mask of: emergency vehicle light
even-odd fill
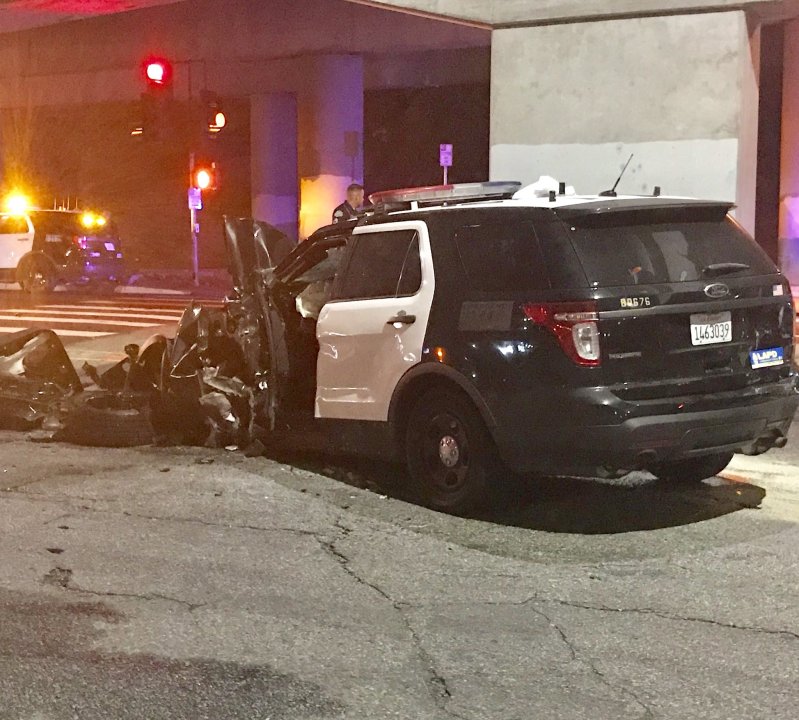
[[[521,188],[522,183],[514,181],[490,181],[492,182],[456,184],[403,189],[379,192],[372,194],[368,197],[376,209],[387,206],[406,203],[417,204],[442,204],[450,202],[455,202],[509,198]]]
[[[24,215],[30,207],[30,202],[26,196],[16,192],[9,195],[5,200],[3,204],[5,210],[12,215]]]

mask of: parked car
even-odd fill
[[[32,210],[21,214],[0,214],[0,278],[8,282],[18,282],[24,291],[50,290],[60,282],[83,282],[93,280],[117,282],[124,276],[124,259],[116,226],[101,215],[73,210]]]
[[[346,450],[405,460],[414,483],[430,507],[463,513],[485,502],[502,484],[504,471],[608,476],[644,468],[664,480],[698,481],[721,472],[736,452],[758,453],[783,445],[799,402],[793,343],[794,312],[789,284],[762,250],[730,216],[731,204],[665,197],[537,196],[511,182],[377,193],[372,212],[355,221],[322,228],[275,267],[258,260],[249,243],[230,244],[237,295],[229,301],[223,335],[241,350],[241,368],[227,360],[225,374],[241,379],[252,392],[257,422],[272,431],[324,428]],[[205,371],[214,364],[213,322],[207,322]]]

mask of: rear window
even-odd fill
[[[695,217],[678,217],[669,222],[661,212],[652,217],[656,222],[646,222],[642,214],[610,213],[566,221],[573,246],[592,287],[604,287],[643,284],[687,282],[717,278],[772,274],[777,271],[769,258],[755,242],[729,218],[714,218],[705,213]]]

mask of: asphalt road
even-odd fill
[[[794,719],[799,681],[799,478],[793,456],[782,450],[759,459],[738,458],[732,470],[751,481],[659,488],[641,478],[610,484],[550,479],[529,490],[513,509],[490,517],[463,519],[440,515],[385,494],[399,487],[396,471],[305,459],[307,469],[225,451],[161,448],[101,450],[28,442],[22,434],[0,433],[0,720],[156,720],[320,718],[540,719],[709,718]]]

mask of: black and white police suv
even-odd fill
[[[83,282],[93,280],[116,282],[124,276],[124,261],[117,230],[104,216],[95,213],[73,210],[32,210],[15,213],[0,213],[0,281],[17,282],[24,291],[51,290],[59,282]]]
[[[783,445],[799,401],[793,351],[794,312],[789,284],[765,254],[729,215],[730,204],[664,197],[581,197],[551,192],[543,197],[515,183],[486,183],[374,194],[374,211],[358,220],[321,229],[264,276],[271,373],[265,381],[278,426],[299,428],[303,417],[335,434],[344,448],[383,456],[390,452],[406,461],[413,481],[430,507],[464,513],[486,501],[511,471],[598,476],[645,468],[663,480],[698,480],[718,474],[738,451],[756,454]]]

